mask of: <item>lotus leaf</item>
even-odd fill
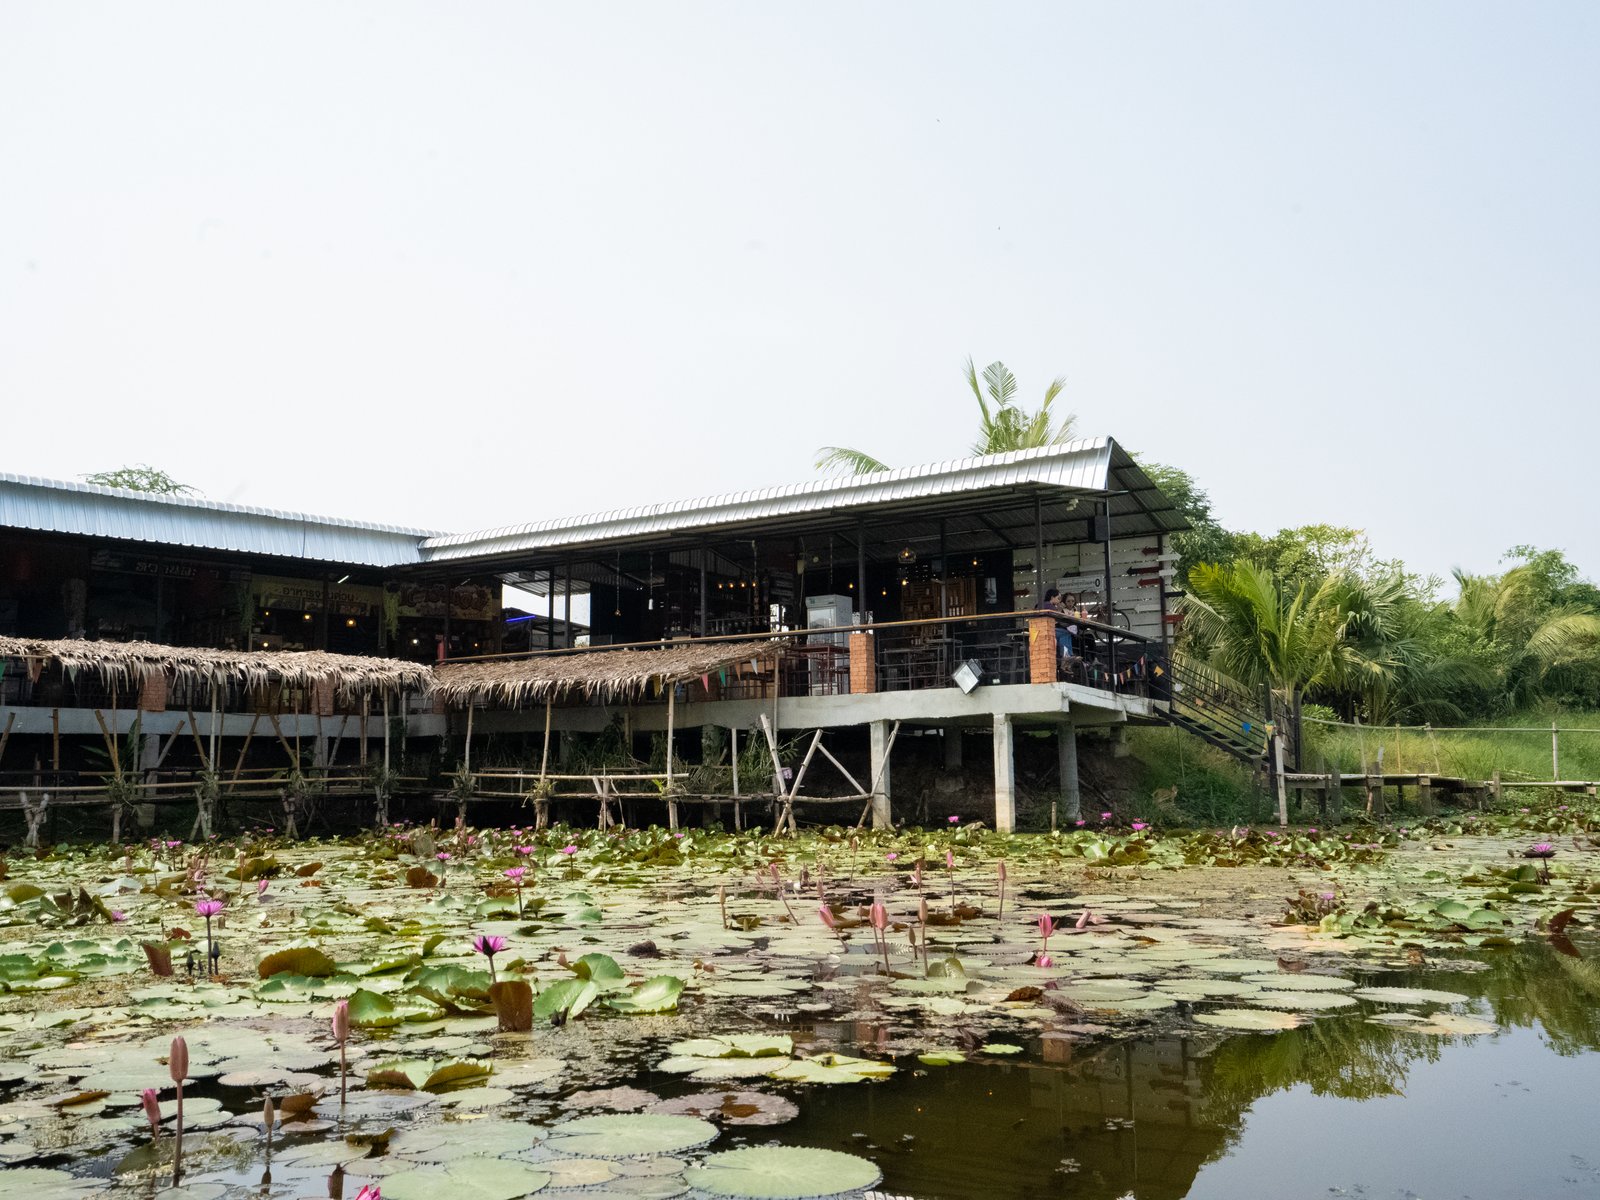
[[[282,949],[265,956],[258,965],[258,977],[265,980],[281,973],[296,977],[322,978],[336,974],[338,965],[319,948],[312,946],[296,946]]]
[[[1211,1012],[1196,1014],[1194,1019],[1201,1024],[1233,1030],[1270,1031],[1292,1029],[1303,1023],[1303,1019],[1295,1014],[1266,1010],[1232,1009],[1219,1009]]]
[[[707,1121],[687,1116],[645,1113],[641,1114],[609,1114],[577,1118],[552,1128],[547,1146],[552,1151],[577,1157],[625,1158],[674,1153],[703,1146],[718,1137],[718,1129]]]
[[[538,995],[533,1006],[535,1019],[548,1019],[559,1015],[568,1019],[575,1018],[599,997],[601,989],[593,981],[573,978],[553,984]]]
[[[671,975],[661,975],[650,978],[626,994],[609,998],[606,1002],[608,1006],[619,1012],[632,1013],[656,1013],[676,1010],[679,997],[685,985],[683,980]]]
[[[747,1147],[708,1156],[702,1165],[685,1173],[690,1186],[715,1196],[769,1200],[798,1200],[839,1195],[874,1187],[881,1178],[881,1172],[872,1161],[836,1151],[801,1147],[767,1147]]]
[[[442,1196],[453,1200],[515,1200],[543,1189],[552,1181],[549,1172],[534,1165],[495,1158],[470,1158],[444,1166],[401,1171],[385,1175],[381,1187],[385,1200],[438,1200]]]

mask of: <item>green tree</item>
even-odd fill
[[[190,485],[179,482],[165,472],[147,465],[141,464],[108,471],[87,474],[81,477],[90,484],[169,496],[190,496],[199,495],[198,490]]]
[[[1334,655],[1344,634],[1348,615],[1342,603],[1345,577],[1331,577],[1314,589],[1303,583],[1292,590],[1265,568],[1241,558],[1227,564],[1197,564],[1190,576],[1190,591],[1181,602],[1189,644],[1216,669],[1250,686],[1268,685],[1289,703],[1311,686],[1333,679],[1338,669]]]
[[[1074,414],[1064,414],[1058,421],[1050,408],[1065,386],[1064,378],[1058,377],[1047,387],[1042,404],[1037,411],[1031,413],[1015,404],[1018,385],[1011,371],[998,361],[985,368],[981,382],[971,357],[965,363],[966,380],[979,405],[980,417],[978,436],[971,448],[974,455],[987,455],[1062,443],[1070,439],[1075,421]],[[860,474],[892,469],[881,460],[861,450],[827,445],[819,449],[816,465],[818,469],[845,474]]]
[[[1141,468],[1189,522],[1191,529],[1168,535],[1168,545],[1178,556],[1175,581],[1179,587],[1187,587],[1190,570],[1199,563],[1225,563],[1238,555],[1240,536],[1225,529],[1213,515],[1210,498],[1190,473],[1169,465],[1140,461]]]
[[[1552,561],[1535,556],[1495,577],[1456,572],[1459,592],[1453,608],[1456,640],[1462,654],[1475,662],[1491,684],[1486,700],[1492,709],[1517,708],[1548,699],[1593,705],[1600,696],[1600,612],[1566,596],[1580,584],[1575,573],[1551,572]]]

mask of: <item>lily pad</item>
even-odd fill
[[[1268,1010],[1233,1009],[1220,1009],[1205,1013],[1196,1014],[1194,1018],[1197,1023],[1220,1028],[1253,1031],[1275,1031],[1295,1028],[1303,1023],[1304,1018],[1291,1013]]]
[[[872,1161],[835,1151],[802,1147],[765,1147],[742,1148],[709,1156],[700,1167],[688,1170],[685,1176],[690,1185],[712,1195],[757,1200],[801,1200],[845,1194],[876,1186],[882,1174]]]
[[[608,1114],[578,1118],[554,1127],[546,1144],[551,1151],[572,1156],[609,1159],[675,1153],[705,1145],[718,1137],[718,1129],[707,1121],[686,1116],[646,1113],[642,1114]]]
[[[438,1200],[443,1195],[453,1200],[516,1200],[545,1188],[551,1181],[551,1173],[534,1165],[495,1158],[469,1158],[441,1167],[427,1167],[387,1174],[383,1177],[381,1187],[385,1200]]]
[[[1393,987],[1373,987],[1356,990],[1354,994],[1358,998],[1373,1001],[1405,1005],[1414,1004],[1454,1004],[1467,1002],[1469,997],[1458,993],[1436,990]]]

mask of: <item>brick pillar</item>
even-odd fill
[[[870,694],[877,692],[876,668],[873,637],[866,632],[854,632],[849,635],[849,669],[851,694]]]
[[[150,669],[145,672],[141,686],[138,704],[139,710],[143,712],[162,712],[166,710],[169,688],[169,682],[165,672],[158,669]]]
[[[1055,633],[1055,620],[1051,617],[1030,617],[1028,621],[1030,682],[1035,684],[1056,682],[1058,677],[1058,658],[1059,654]]]

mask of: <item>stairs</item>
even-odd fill
[[[1168,711],[1162,716],[1166,722],[1197,737],[1249,766],[1261,766],[1266,759],[1267,745],[1265,696],[1180,652],[1173,652],[1170,661],[1171,684]]]

